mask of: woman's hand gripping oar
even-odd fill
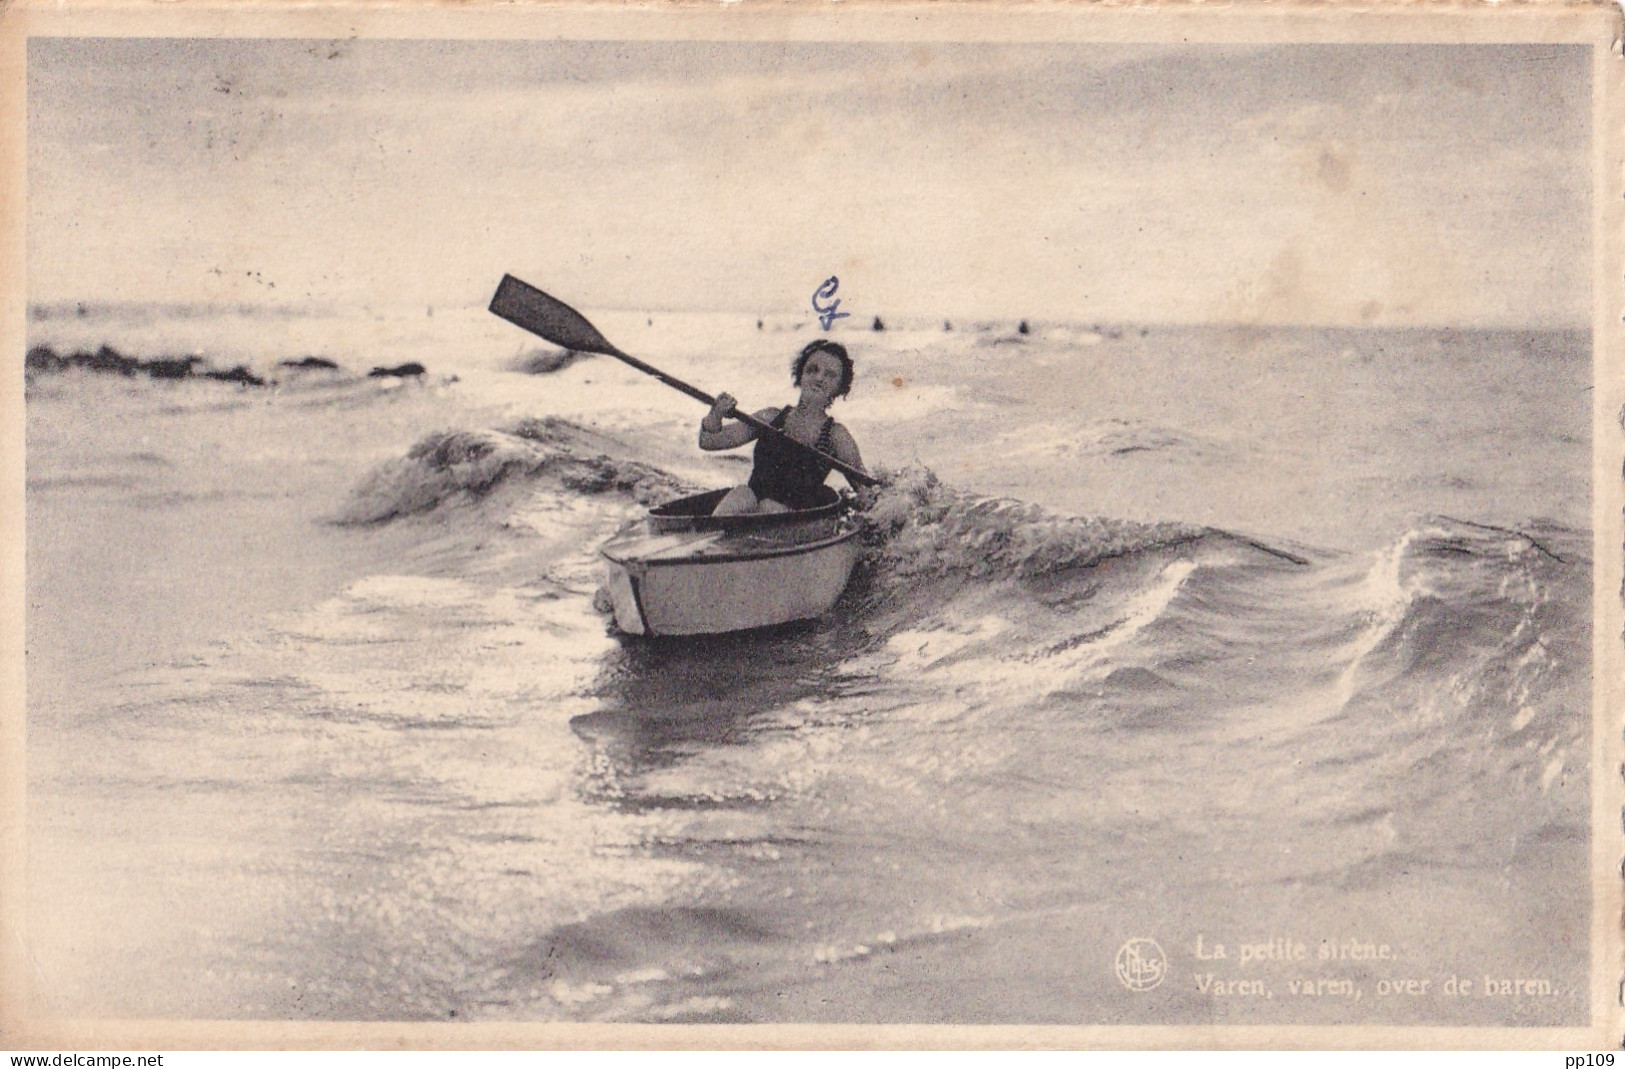
[[[561,301],[510,275],[505,274],[489,306],[491,312],[553,344],[579,352],[592,352],[612,357],[709,406],[716,402],[714,397],[616,348],[582,315]],[[753,415],[736,409],[733,416],[762,434],[773,435],[816,455],[855,484],[874,488],[879,483],[873,476],[790,436]]]

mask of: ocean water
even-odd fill
[[[699,405],[606,358],[567,359],[479,309],[209,309],[37,308],[29,344],[249,368],[274,386],[71,370],[30,371],[27,392],[30,953],[38,1011],[60,1016],[695,1022],[1583,1024],[1589,1016],[1590,340],[1586,333],[1266,328],[936,321],[840,332],[859,364],[855,391],[835,408],[886,485],[865,520],[865,557],[835,613],[776,632],[667,643],[622,637],[598,608],[599,544],[654,501],[743,479],[749,458],[696,450]],[[816,327],[785,320],[650,311],[589,313],[622,349],[752,408],[793,400],[786,365]],[[368,369],[416,360],[423,381],[367,378]],[[278,367],[314,354],[337,370]]]

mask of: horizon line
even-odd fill
[[[963,314],[908,311],[884,312],[853,313],[858,322],[840,326],[838,333],[885,332],[888,319],[900,325],[925,321],[982,325],[1004,322],[1046,325],[1121,327],[1209,327],[1235,330],[1274,329],[1590,332],[1595,328],[1592,322],[1488,320],[1468,320],[1365,323],[1323,320],[1276,320],[1205,319],[1180,317],[1086,316],[1003,312]],[[441,310],[464,312],[484,309],[484,302],[411,300],[370,301],[340,298],[289,299],[57,298],[26,300],[26,318],[30,323],[62,318],[80,318],[74,310],[153,309],[211,312],[233,311],[279,315],[296,315],[319,311],[328,312],[425,308],[424,319]],[[597,314],[673,315],[678,316],[712,315],[780,322],[793,319],[817,320],[815,313],[750,310],[737,307],[658,307],[606,304],[581,306]],[[877,319],[883,324],[879,332],[863,324]]]

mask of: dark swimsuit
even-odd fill
[[[778,436],[764,434],[757,440],[754,452],[754,467],[748,484],[759,500],[770,498],[794,510],[813,508],[824,503],[821,492],[832,466],[803,449],[784,440]],[[832,455],[831,433],[835,421],[827,417],[815,446],[819,451]],[[782,430],[791,409],[786,405],[770,423],[774,428]]]

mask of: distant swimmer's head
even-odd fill
[[[839,381],[830,394],[831,399],[846,395],[849,391],[853,380],[854,368],[853,361],[843,345],[826,339],[816,339],[805,346],[794,360],[792,367],[793,384],[801,387],[810,362],[815,366],[827,364],[831,369],[838,371]]]

